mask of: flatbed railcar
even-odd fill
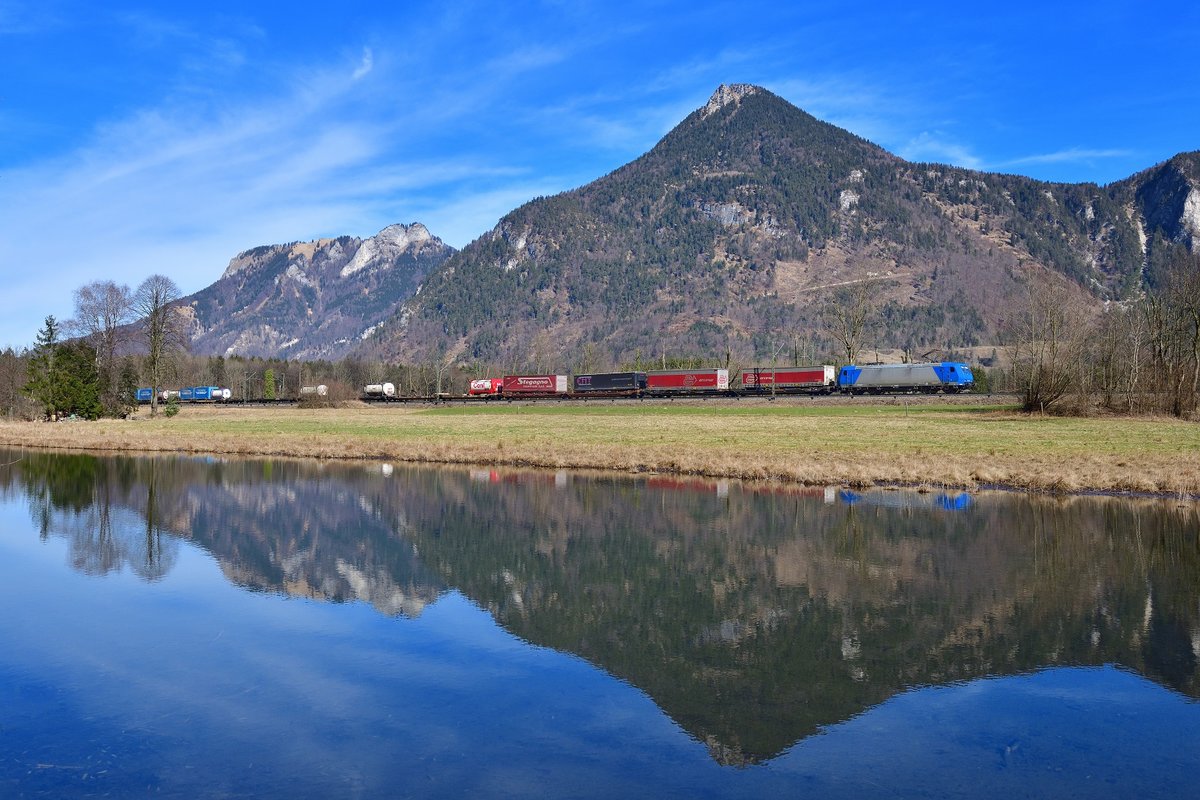
[[[831,365],[816,365],[772,368],[758,367],[743,369],[740,376],[741,387],[744,392],[756,394],[769,393],[827,393],[837,389],[837,369]]]

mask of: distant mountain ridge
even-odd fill
[[[1057,184],[936,164],[910,163],[857,136],[815,118],[764,89],[744,84],[723,86],[644,156],[587,185],[552,197],[540,197],[507,214],[494,228],[432,271],[414,296],[357,351],[400,361],[445,358],[529,368],[611,365],[657,354],[768,357],[786,342],[819,340],[817,313],[839,286],[870,284],[881,313],[877,346],[947,350],[992,342],[1021,295],[1023,279],[1033,271],[1051,271],[1072,280],[1079,295],[1095,302],[1133,297],[1144,288],[1155,242],[1197,246],[1200,236],[1200,153],[1184,154],[1113,185]]]
[[[459,252],[418,224],[394,225],[367,239],[347,237],[253,248],[233,258],[217,283],[185,299],[195,353],[313,359],[352,356],[410,363],[432,360],[480,364],[491,369],[597,369],[673,356],[764,362],[780,353],[831,353],[820,317],[840,289],[866,286],[877,309],[877,328],[863,345],[921,354],[992,345],[1024,295],[1023,281],[1033,273],[1059,275],[1082,300],[1096,304],[1135,297],[1154,282],[1155,265],[1172,246],[1200,247],[1200,152],[1184,153],[1112,185],[1062,184],[943,165],[908,162],[845,130],[817,119],[759,86],[725,84],[646,154],[583,187],[524,203]]]
[[[299,359],[340,358],[349,353],[393,313],[398,304],[412,295],[428,273],[456,251],[419,223],[391,225],[366,240],[350,236],[252,248],[234,257],[218,281],[179,303],[191,319],[191,344],[194,352],[204,354],[282,357]]]

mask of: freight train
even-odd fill
[[[223,402],[231,399],[232,393],[230,389],[213,386],[198,386],[194,387],[184,387],[180,389],[163,390],[157,393],[160,402],[167,402],[172,399],[182,402]],[[136,388],[135,397],[137,404],[150,404],[156,390],[148,387]]]
[[[886,365],[849,365],[840,369],[830,365],[749,368],[741,371],[732,382],[728,369],[696,369],[576,374],[572,377],[562,374],[515,375],[471,380],[467,396],[476,398],[589,397],[757,396],[783,394],[848,394],[959,393],[974,388],[974,376],[967,364],[959,362],[931,362],[927,363]],[[363,399],[380,399],[377,385],[364,387]]]
[[[958,362],[931,362],[912,364],[847,365],[839,369],[831,365],[746,368],[731,376],[728,369],[692,369],[574,374],[507,375],[503,377],[471,380],[467,396],[478,399],[632,397],[772,396],[782,394],[879,394],[958,393],[972,390],[975,379],[968,364]],[[213,386],[160,391],[159,398],[163,403],[173,397],[182,402],[222,402],[231,400],[231,390]],[[376,402],[398,402],[425,399],[400,395],[397,384],[385,382],[362,386],[361,399]],[[324,397],[328,391],[325,385],[300,387],[301,396]],[[154,389],[139,388],[135,396],[140,404],[149,403]]]

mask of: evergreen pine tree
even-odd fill
[[[37,334],[33,351],[28,362],[28,379],[23,391],[41,405],[47,418],[52,418],[58,410],[58,392],[59,380],[57,358],[61,328],[54,316],[50,315],[45,318],[44,326]]]
[[[101,378],[96,362],[96,350],[81,340],[58,345],[55,361],[57,374],[57,402],[59,410],[65,414],[71,414],[90,420],[99,419],[103,410],[101,399]]]

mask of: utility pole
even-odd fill
[[[774,400],[776,396],[777,378],[777,365],[778,355],[786,345],[786,341],[776,347],[772,356],[772,368],[771,391],[772,400]]]

